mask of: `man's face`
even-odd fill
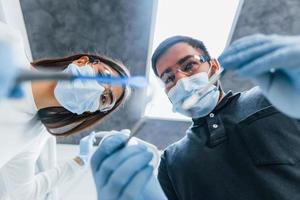
[[[170,71],[173,72],[174,76],[174,82],[175,84],[165,84],[165,92],[168,93],[168,92],[177,82],[179,80],[182,78],[186,77],[187,75],[177,70],[181,65],[182,61],[186,58],[190,56],[198,55],[203,55],[203,53],[200,49],[196,49],[186,43],[177,43],[167,50],[158,60],[156,66],[158,74],[158,75],[161,79],[163,78],[165,73]],[[201,64],[200,63],[197,73],[204,72],[208,72],[210,67],[210,63],[209,62],[205,62]],[[162,81],[165,82],[165,80]]]

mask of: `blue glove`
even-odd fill
[[[93,144],[95,140],[95,132],[93,132],[86,136],[80,140],[80,149],[79,156],[78,156],[81,160],[83,162],[82,165],[87,165],[89,162],[92,155],[92,150]]]
[[[22,95],[22,93],[20,87],[14,87],[15,80],[17,75],[17,68],[13,66],[8,67],[1,65],[0,66],[0,71],[1,69],[0,78],[0,83],[1,87],[0,94],[0,98],[7,97],[21,97]],[[1,47],[0,50],[1,51]],[[0,53],[1,56],[1,52]]]
[[[120,200],[151,199],[155,200],[166,199],[162,191],[158,182],[153,174],[153,167],[149,164],[152,158],[152,154],[147,151],[147,146],[139,144],[133,145],[128,145],[121,149],[120,146],[127,140],[128,136],[121,134],[116,135],[113,135],[105,139],[92,157],[91,164],[94,180],[96,184],[98,199],[105,200]]]
[[[292,36],[284,36],[274,35],[268,36],[259,34],[257,35],[249,36],[241,39],[235,42],[227,49],[223,53],[219,58],[219,62],[225,70],[232,70],[236,71],[238,75],[248,78],[255,84],[259,85],[263,93],[274,106],[285,114],[295,118],[300,118],[300,68],[300,37]]]
[[[0,84],[1,88],[0,93],[0,98],[6,97],[10,97],[17,98],[23,95],[19,86],[15,86],[15,80],[17,76],[18,72],[18,67],[25,66],[29,65],[29,63],[24,52],[24,48],[22,44],[22,37],[20,33],[15,31],[7,25],[0,22],[0,31],[5,30],[5,32],[1,32],[0,43],[0,56],[1,60],[0,71],[1,71],[0,76]]]

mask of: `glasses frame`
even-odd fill
[[[187,73],[186,71],[182,70],[184,67],[185,62],[186,62],[191,58],[193,58],[199,61],[200,62],[197,69],[196,69],[197,71],[200,67],[200,65],[211,60],[211,58],[207,55],[189,55],[191,56],[187,56],[186,60],[183,63],[179,64],[179,66],[174,69],[176,70],[172,70],[169,72],[165,72],[160,75],[160,79],[161,79],[166,89],[167,88],[171,88],[177,83],[175,82],[173,80],[171,85],[168,85],[168,83],[166,83],[166,80],[170,78],[168,77],[172,77],[174,78],[171,78],[175,80],[175,76],[177,72],[179,72],[187,76],[190,76],[194,74],[195,73]],[[164,76],[167,74],[171,75],[169,76],[164,80]]]

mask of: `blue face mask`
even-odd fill
[[[196,118],[202,117],[208,114],[213,111],[213,110],[217,105],[220,93],[219,89],[214,85],[209,88],[204,94],[201,94],[201,96],[198,100],[192,107],[188,109],[184,109],[182,106],[183,102],[197,92],[203,88],[209,83],[208,75],[206,72],[202,72],[193,75],[189,77],[185,77],[178,80],[175,86],[168,92],[168,96],[173,105],[173,112],[177,112],[189,117]]]
[[[85,80],[76,80],[74,81],[58,81],[54,91],[54,94],[57,100],[61,105],[72,113],[81,114],[84,112],[94,112],[100,109],[100,98],[103,93],[105,89],[104,87],[100,85],[97,81]],[[71,63],[63,72],[71,73],[75,75],[81,75],[94,76],[96,75],[94,69],[89,65],[87,65],[80,67],[75,64]]]

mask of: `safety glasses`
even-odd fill
[[[166,89],[169,89],[173,87],[176,83],[176,77],[175,75],[178,71],[186,76],[190,76],[199,72],[199,70],[202,64],[210,60],[209,56],[203,55],[191,55],[187,57],[186,58],[178,67],[177,67],[173,69],[170,68],[165,71],[160,77],[164,84]]]

